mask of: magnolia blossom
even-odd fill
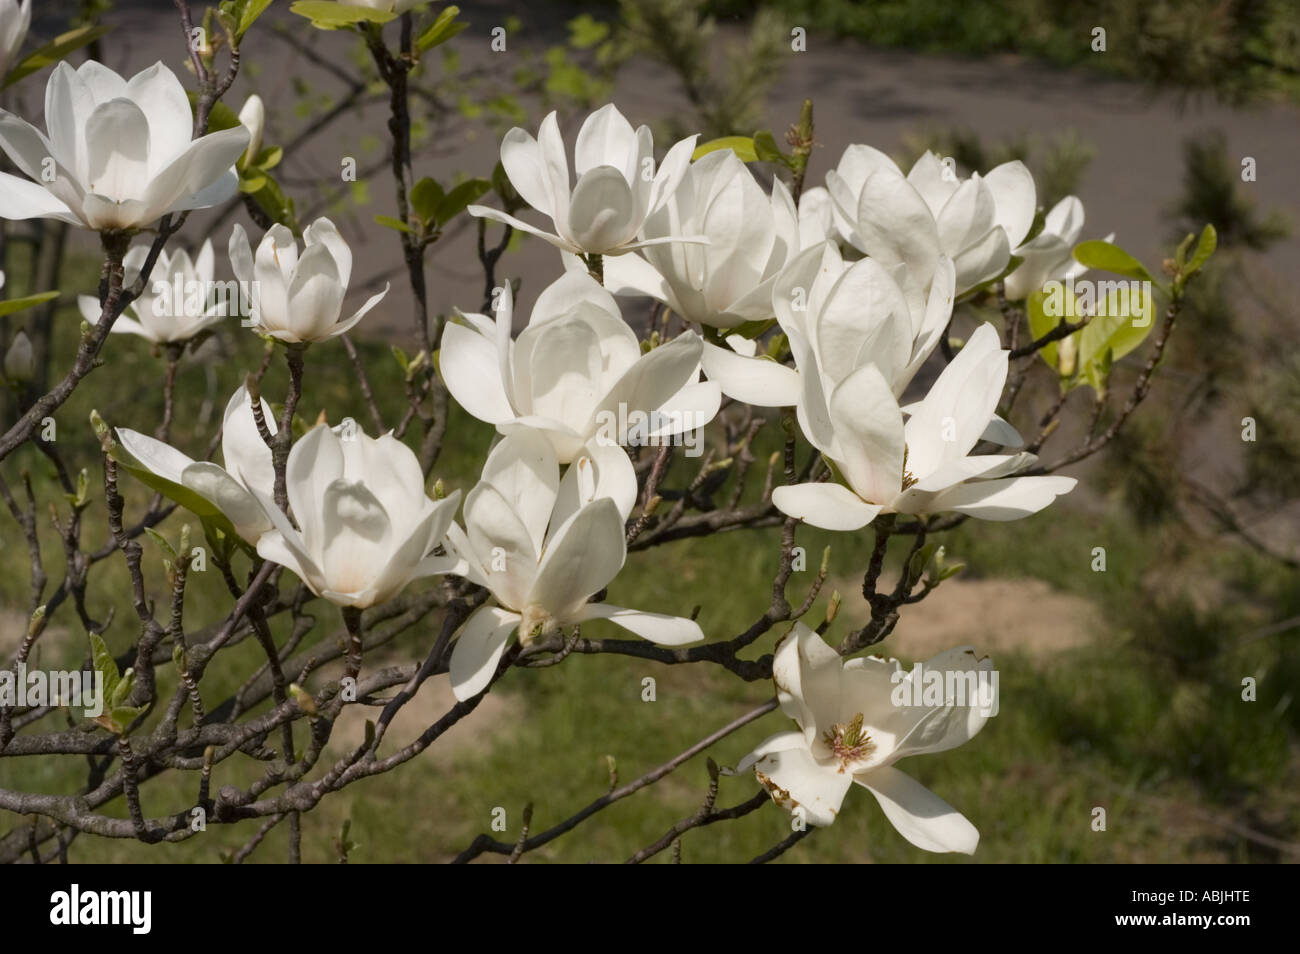
[[[20,329],[14,334],[4,355],[3,368],[5,379],[12,383],[21,383],[31,379],[34,372],[34,354],[31,342],[24,331]]]
[[[262,148],[265,120],[265,109],[264,104],[260,97],[255,94],[248,97],[238,115],[239,122],[249,131],[249,143],[238,164],[240,168],[245,168],[255,160]]]
[[[191,490],[218,508],[230,521],[239,536],[253,544],[273,526],[256,494],[270,495],[274,486],[274,469],[271,452],[258,431],[248,390],[242,384],[232,396],[224,412],[221,445],[224,467],[208,461],[196,461],[168,444],[127,428],[117,428],[118,441],[140,464],[158,477]],[[278,430],[269,406],[263,398],[260,405],[267,428],[273,434]]]
[[[331,221],[322,216],[304,230],[304,252],[299,258],[297,242],[289,228],[278,223],[266,232],[254,255],[242,226],[234,225],[228,249],[235,276],[253,289],[250,317],[254,330],[288,343],[321,341],[347,332],[386,295],[389,286],[371,297],[347,319],[339,320],[351,276],[352,252]]]
[[[895,700],[917,698],[910,685],[916,671],[904,673],[898,661],[871,656],[846,660],[803,623],[797,623],[777,648],[773,662],[773,677],[782,711],[798,724],[799,730],[776,734],[763,742],[737,766],[737,772],[752,766],[758,780],[782,809],[801,812],[806,823],[825,827],[833,822],[853,782],[872,792],[891,824],[912,844],[927,851],[974,853],[980,836],[968,819],[893,764],[904,757],[953,749],[978,734],[987,720],[987,711],[976,699],[963,706],[948,698],[943,705],[895,705]],[[923,664],[924,671],[978,675],[992,670],[991,659],[978,660],[970,647],[947,650]]]
[[[451,395],[472,415],[506,433],[533,428],[546,436],[562,464],[569,462],[594,437],[613,441],[624,435],[611,434],[611,423],[639,416],[646,420],[645,441],[661,440],[701,427],[714,417],[721,402],[717,384],[699,381],[702,339],[689,331],[643,355],[636,335],[623,320],[612,295],[583,272],[568,272],[541,292],[525,330],[512,342],[513,303],[509,283],[505,284],[493,319],[479,314],[462,315],[469,325],[447,324],[442,339],[440,371]]]
[[[466,497],[464,512],[465,530],[453,525],[448,534],[452,550],[462,561],[454,571],[491,591],[498,605],[481,607],[464,623],[449,664],[453,692],[460,701],[473,697],[488,685],[509,639],[517,629],[525,642],[553,634],[559,627],[604,618],[640,636],[663,645],[684,645],[704,638],[698,623],[687,619],[587,601],[615,577],[626,560],[625,527],[618,502],[603,493],[590,474],[575,463],[561,480],[557,458],[549,442],[538,434],[523,430],[506,436],[490,453],[479,483]]]
[[[730,149],[713,151],[688,166],[679,184],[665,203],[646,218],[641,235],[648,240],[686,234],[705,236],[710,244],[671,243],[646,247],[641,254],[616,257],[605,264],[605,285],[619,294],[642,294],[662,301],[684,320],[727,329],[748,321],[768,319],[772,315],[771,286],[782,266],[800,248],[800,225],[793,200],[781,180],[774,180],[770,198],[759,185],[747,167]]]
[[[1019,435],[994,415],[1007,375],[1009,352],[1002,350],[994,327],[986,322],[940,375],[924,400],[900,410],[889,382],[876,364],[864,364],[842,380],[828,396],[822,391],[818,377],[804,373],[798,418],[808,440],[830,460],[847,485],[831,482],[790,485],[775,488],[772,501],[782,512],[828,530],[856,530],[866,525],[879,513],[927,514],[953,510],[978,518],[1003,521],[1022,518],[1040,510],[1075,486],[1076,479],[1056,476],[1011,477],[1034,462],[1033,454],[968,455],[981,436],[1020,445]]]
[[[151,275],[151,282],[114,323],[110,332],[135,334],[155,343],[184,342],[219,322],[227,313],[227,304],[215,297],[214,273],[215,257],[210,239],[204,241],[193,261],[186,251],[160,252]],[[125,285],[133,283],[139,275],[149,251],[148,245],[134,245],[124,256]],[[77,298],[80,311],[87,322],[97,324],[101,316],[101,302],[93,296],[82,295]]]
[[[637,241],[646,219],[661,209],[675,190],[690,161],[697,135],[674,144],[656,172],[651,131],[644,125],[635,130],[612,103],[592,113],[582,125],[575,144],[574,165],[578,180],[571,188],[565,147],[554,111],[543,120],[536,140],[522,128],[512,128],[503,139],[500,159],[513,187],[530,206],[551,218],[556,232],[549,233],[500,211],[477,205],[467,206],[472,215],[489,218],[537,236],[560,249],[576,254],[618,255],[649,245],[702,239],[679,236],[663,236]]]
[[[1056,204],[1046,215],[1043,230],[1028,242],[1015,249],[1014,254],[1024,260],[1005,280],[1005,293],[1008,300],[1023,300],[1051,281],[1065,282],[1068,278],[1078,278],[1088,269],[1073,259],[1072,251],[1081,234],[1085,218],[1083,205],[1077,197],[1068,196]],[[1114,240],[1113,232],[1104,241]]]
[[[28,32],[31,16],[31,0],[0,0],[0,81],[19,60],[18,55]]]
[[[414,453],[390,433],[372,439],[349,421],[347,427],[317,426],[294,445],[287,460],[286,481],[288,500],[299,529],[295,528],[263,489],[253,488],[276,528],[258,538],[257,549],[260,556],[291,569],[313,592],[339,606],[362,609],[391,599],[412,580],[450,571],[455,561],[433,553],[442,541],[456,514],[460,491],[434,502],[424,491],[424,474]]]
[[[1014,161],[997,166],[982,178],[978,173],[965,180],[957,178],[953,167],[927,151],[905,176],[889,156],[866,145],[849,145],[836,168],[827,173],[827,184],[841,232],[850,244],[886,267],[905,263],[907,280],[926,290],[941,256],[953,260],[958,295],[999,275],[1007,266],[1012,248],[1020,245],[1032,225],[1036,208],[1036,191],[1032,177],[1022,162]]]
[[[98,230],[131,230],[145,227],[166,213],[214,206],[236,195],[237,179],[233,166],[248,145],[249,132],[240,126],[192,139],[193,112],[179,79],[160,62],[127,80],[93,59],[75,69],[60,61],[47,83],[45,117],[48,136],[13,114],[0,109],[0,147],[29,180],[0,172],[0,217],[11,219],[52,218]]]
[[[816,375],[821,394],[830,394],[838,383],[867,361],[878,365],[896,395],[900,395],[939,342],[951,316],[954,294],[954,269],[946,256],[938,260],[928,296],[923,302],[910,303],[900,281],[904,266],[887,269],[870,258],[846,265],[834,243],[825,242],[801,252],[778,276],[772,288],[772,309],[796,359],[796,370],[756,353],[756,344],[734,335],[727,338],[728,349],[706,343],[703,356],[704,371],[730,397],[757,406],[800,406],[801,375]]]

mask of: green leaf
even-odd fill
[[[1217,248],[1217,231],[1212,224],[1207,224],[1201,234],[1191,259],[1183,270],[1184,278],[1198,271],[1208,260]]]
[[[268,177],[260,172],[250,172],[241,176],[239,182],[239,192],[247,194],[255,194],[266,188],[268,181]]]
[[[92,663],[96,671],[101,674],[103,681],[103,690],[110,697],[115,690],[120,680],[119,672],[114,658],[100,635],[92,632],[89,637],[92,653]]]
[[[76,50],[87,45],[110,30],[108,26],[84,26],[57,36],[54,40],[31,53],[8,73],[0,87],[2,89],[14,84],[23,78],[44,68],[55,64]]]
[[[1079,362],[1083,373],[1087,374],[1090,366],[1110,353],[1111,361],[1119,360],[1140,345],[1150,332],[1154,324],[1154,302],[1148,286],[1143,284],[1134,289],[1124,284],[1120,288],[1110,291],[1104,300],[1098,304],[1096,314],[1079,333]]]
[[[1075,321],[1077,314],[1077,307],[1073,294],[1067,286],[1059,283],[1055,294],[1050,294],[1042,289],[1037,290],[1029,296],[1026,302],[1026,311],[1032,339],[1037,340],[1049,333],[1064,321]],[[1039,354],[1052,369],[1058,368],[1058,342],[1051,342],[1039,350]],[[1052,310],[1061,314],[1048,314],[1048,302],[1052,301]]]
[[[480,178],[473,178],[459,184],[449,191],[438,205],[435,215],[437,223],[444,225],[463,210],[468,205],[480,198],[491,189],[491,184],[488,180]]]
[[[261,178],[265,180],[261,189],[253,195],[254,201],[272,220],[291,229],[295,234],[299,233],[292,200],[286,196],[277,183],[270,175],[263,174]]]
[[[148,487],[160,493],[196,515],[202,520],[207,520],[230,536],[236,536],[233,526],[225,515],[209,501],[188,488],[165,479],[140,466],[119,461],[119,467],[126,470]]]
[[[236,31],[236,40],[241,39],[243,35],[271,4],[272,0],[247,0],[241,13]]]
[[[167,555],[170,560],[176,561],[177,557],[176,551],[165,537],[161,533],[150,527],[145,527],[146,531]]]
[[[273,146],[262,149],[254,159],[251,165],[256,168],[265,171],[275,168],[281,161],[283,156],[283,148],[279,146]]]
[[[445,197],[445,192],[439,183],[431,177],[424,177],[413,185],[409,197],[412,208],[423,222],[428,223],[436,220],[437,209]]]
[[[736,334],[751,340],[758,338],[775,324],[775,318],[748,321],[725,331],[725,335]]]
[[[460,11],[457,6],[449,6],[444,9],[437,18],[420,36],[416,41],[415,47],[418,52],[422,53],[449,40],[469,26],[468,22],[454,20]]]
[[[755,133],[752,138],[753,145],[756,158],[760,161],[773,162],[789,166],[791,159],[780,150],[771,131],[763,130]]]
[[[697,146],[692,155],[692,162],[712,152],[722,149],[731,149],[744,162],[758,161],[754,139],[750,137],[736,136],[731,136],[715,139]]]
[[[57,298],[61,294],[57,291],[51,291],[21,298],[4,300],[0,300],[0,318]]]
[[[134,668],[128,668],[122,675],[120,679],[109,694],[109,709],[117,709],[123,707],[129,696],[134,684]]]
[[[383,11],[361,6],[354,6],[327,0],[298,0],[289,7],[291,12],[307,18],[318,28],[332,30],[348,27],[365,22],[383,24],[396,19],[396,14],[390,11]]]
[[[1141,263],[1129,253],[1114,244],[1100,240],[1089,240],[1081,243],[1074,248],[1073,255],[1077,262],[1087,267],[1108,271],[1132,278],[1155,282],[1155,280]]]
[[[374,215],[374,221],[378,224],[405,233],[413,233],[414,231],[409,225],[394,217],[385,215]]]
[[[221,131],[239,126],[240,121],[236,112],[223,102],[218,100],[212,104],[209,114],[209,120],[207,129],[209,133]],[[191,91],[186,94],[190,102],[192,112],[197,110],[198,93]]]

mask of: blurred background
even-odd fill
[[[1042,207],[1074,193],[1087,209],[1084,239],[1108,235],[1155,271],[1185,234],[1214,223],[1221,248],[1195,284],[1149,399],[1105,453],[1072,470],[1081,486],[1041,515],[1013,524],[967,524],[943,536],[948,558],[966,569],[911,608],[877,652],[910,662],[962,643],[992,655],[1001,676],[1001,711],[971,744],[903,767],[968,816],[983,835],[976,862],[1288,862],[1300,857],[1300,655],[1300,378],[1296,156],[1300,154],[1300,6],[1281,0],[1110,0],[1067,11],[1049,0],[850,2],[846,0],[626,0],[584,3],[466,2],[459,7],[470,28],[428,54],[413,80],[415,171],[446,184],[491,175],[502,133],[558,110],[569,143],[586,113],[608,101],[654,130],[657,152],[694,131],[704,140],[771,129],[779,142],[810,97],[817,127],[807,184],[818,185],[848,143],[867,142],[908,165],[927,148],[956,159],[963,175],[1018,157],[1034,171]],[[697,666],[668,667],[621,657],[587,657],[504,680],[474,715],[415,763],[337,794],[304,820],[304,861],[333,861],[345,821],[356,861],[440,861],[459,853],[501,805],[512,820],[531,801],[536,829],[563,819],[609,787],[611,756],[622,780],[632,779],[768,697],[768,688]],[[406,402],[391,346],[417,350],[397,233],[375,220],[395,213],[386,147],[387,93],[355,34],[315,30],[278,0],[247,37],[231,109],[256,90],[268,105],[266,144],[285,147],[274,176],[301,223],[328,214],[354,245],[354,301],[391,281],[393,289],[355,335],[387,420],[397,420]],[[709,637],[730,638],[765,609],[780,552],[776,530],[675,543],[633,557],[609,594],[619,604],[699,615]],[[40,2],[32,32],[43,41],[79,22],[109,24],[91,54],[126,74],[162,59],[187,82],[182,29],[167,0]],[[532,856],[538,860],[622,860],[699,805],[709,780],[698,757],[652,789],[622,802]],[[60,287],[59,301],[4,320],[3,341],[25,326],[50,374],[60,376],[76,344],[75,293],[94,293],[99,263],[93,239],[73,234],[58,261],[9,260],[7,296]],[[160,360],[143,341],[115,335],[110,360],[60,413],[60,439],[94,457],[86,413],[148,431],[160,415]],[[231,328],[184,358],[173,442],[192,452],[206,446],[230,391],[261,358],[260,342]],[[801,842],[782,862],[966,861],[917,851],[892,830],[867,792],[852,792],[834,828]],[[432,311],[482,310],[485,291],[476,220],[460,214],[427,255]],[[802,530],[812,581],[823,546],[831,546],[830,576],[813,616],[836,589],[844,596],[832,641],[870,617],[859,592],[872,538]],[[684,861],[746,860],[789,833],[788,817],[768,809],[686,836]],[[78,838],[72,860],[213,861],[226,857],[257,829],[255,821],[166,847]],[[304,417],[369,419],[337,347],[309,351]],[[28,560],[12,521],[3,528],[0,654],[9,658],[26,627]],[[519,279],[521,324],[539,291],[561,273],[557,252],[538,240],[515,235],[503,249],[496,280]],[[451,487],[471,487],[492,432],[457,411],[436,473]],[[0,760],[0,786],[66,793],[85,781],[85,760]],[[439,717],[452,702],[444,678],[429,682],[388,734],[399,745]],[[121,567],[94,578],[92,599],[120,609],[105,638],[119,652],[134,639]],[[250,222],[241,202],[190,218],[188,244],[212,237],[222,271],[231,225]],[[1030,432],[1057,395],[1055,375],[1037,364],[1013,422]],[[778,712],[729,738],[711,753],[726,765],[787,724]],[[142,790],[146,815],[175,811],[190,798],[188,780],[157,779]],[[70,622],[41,640],[45,666],[84,654],[82,635]],[[5,91],[6,107],[35,122],[40,116],[44,73]],[[204,623],[224,611],[220,581],[206,579],[188,599],[187,617]],[[245,670],[209,674],[203,688],[220,699],[258,665],[258,647],[243,646]],[[408,632],[372,660],[421,658],[433,633]],[[1141,350],[1115,368],[1114,389],[1122,395],[1145,359]],[[749,798],[752,780],[723,778],[720,806]],[[339,752],[362,737],[359,715],[335,729]],[[222,765],[233,783],[262,774],[252,759]],[[334,640],[338,619],[322,606],[316,640]],[[53,495],[42,457],[18,461]],[[1049,460],[1073,445],[1063,432],[1043,452]],[[256,858],[283,858],[276,831]],[[57,572],[58,534],[48,527],[51,573]],[[644,677],[658,681],[655,702],[641,701]],[[623,307],[634,326],[647,312],[639,301]],[[1087,420],[1089,391],[1082,389],[1073,416]],[[339,175],[346,158],[356,159],[356,181]],[[957,328],[993,317],[970,309]],[[0,812],[0,830],[24,824]]]

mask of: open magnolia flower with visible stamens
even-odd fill
[[[52,218],[98,230],[134,230],[147,226],[168,212],[212,207],[233,197],[238,187],[234,165],[249,144],[249,130],[239,126],[192,139],[193,114],[184,89],[177,77],[160,62],[127,80],[92,59],[75,70],[63,61],[56,66],[46,88],[45,119],[48,136],[9,112],[0,109],[0,147],[29,180],[0,172],[0,217],[11,219]]]
[[[460,496],[459,490],[436,502],[425,493],[423,473],[416,455],[390,433],[374,439],[349,422],[346,427],[316,426],[292,447],[286,467],[287,498],[298,528],[294,527],[265,490],[253,488],[276,528],[263,535],[256,544],[259,555],[293,570],[313,592],[339,606],[363,609],[392,599],[412,580],[452,571],[456,561],[434,553],[452,523]]]
[[[796,722],[800,729],[770,736],[738,764],[736,772],[751,768],[777,804],[791,813],[800,812],[808,825],[827,826],[835,820],[844,798],[854,782],[872,792],[892,825],[911,843],[927,851],[974,853],[980,834],[966,818],[924,786],[893,766],[907,756],[945,751],[965,743],[982,729],[988,717],[988,701],[982,698],[948,699],[937,705],[895,705],[897,700],[925,699],[910,684],[917,672],[903,672],[898,661],[869,656],[846,660],[803,623],[797,623],[776,649],[772,671],[782,711]],[[965,684],[979,684],[979,675],[993,670],[991,659],[980,660],[968,646],[944,652],[921,665],[924,672],[962,674]]]
[[[465,530],[453,525],[448,532],[450,547],[463,562],[453,571],[490,590],[499,605],[481,607],[466,621],[455,645],[449,666],[453,692],[458,700],[470,699],[488,685],[512,633],[527,642],[553,634],[560,627],[603,618],[658,644],[676,646],[703,640],[701,628],[693,620],[624,608],[605,603],[588,603],[590,597],[604,589],[622,568],[627,555],[622,505],[614,498],[598,495],[607,491],[580,457],[560,478],[559,465],[550,443],[540,435],[524,430],[505,436],[489,455],[479,483],[466,497],[464,511]]]
[[[303,230],[304,250],[300,258],[297,242],[289,228],[279,224],[272,226],[258,244],[255,258],[242,226],[234,225],[228,249],[235,276],[253,290],[250,317],[253,329],[287,343],[318,342],[347,332],[387,294],[389,286],[367,299],[349,318],[339,320],[351,277],[352,252],[330,219],[321,217]]]
[[[1011,476],[1031,465],[1036,458],[1032,454],[969,455],[980,438],[1002,435],[999,442],[1021,444],[1018,433],[994,414],[1007,374],[1009,352],[1002,350],[994,326],[984,323],[940,375],[924,400],[900,409],[891,386],[875,364],[863,365],[843,379],[828,396],[822,391],[820,377],[803,374],[798,418],[807,438],[834,466],[845,484],[829,482],[788,485],[774,489],[772,501],[782,512],[828,530],[856,530],[866,525],[880,513],[928,514],[954,510],[977,518],[1002,521],[1018,519],[1039,511],[1075,486],[1076,479],[1057,476]]]
[[[172,252],[160,251],[151,275],[151,281],[112,326],[111,333],[127,333],[137,335],[156,344],[184,342],[216,324],[231,311],[230,303],[214,299],[214,280],[215,254],[210,240],[205,240],[194,259],[183,249]],[[124,284],[129,286],[137,278],[149,252],[149,246],[140,244],[131,247],[124,257]],[[101,303],[94,296],[80,295],[77,302],[83,318],[93,326],[101,317]]]
[[[258,431],[247,389],[241,385],[232,396],[225,409],[221,442],[224,467],[208,461],[196,461],[168,444],[128,428],[117,428],[117,437],[122,446],[148,471],[168,482],[186,488],[211,503],[229,519],[235,530],[245,541],[255,544],[261,535],[273,527],[254,491],[271,494],[275,482],[271,452]],[[268,403],[261,399],[261,409],[269,431],[274,434],[277,428]]]
[[[547,232],[503,212],[480,205],[467,206],[471,215],[492,219],[537,236],[560,249],[576,254],[619,255],[643,246],[669,242],[704,241],[698,237],[676,235],[637,240],[646,218],[659,210],[676,189],[694,151],[697,135],[678,142],[670,149],[656,172],[651,131],[644,125],[635,130],[612,102],[587,117],[575,142],[574,165],[578,178],[571,190],[568,162],[555,111],[542,121],[537,139],[516,126],[503,137],[500,160],[513,187],[530,206],[551,218],[556,232]]]
[[[998,276],[1007,267],[1012,249],[1020,245],[1032,226],[1036,209],[1036,189],[1031,175],[1021,161],[1001,164],[982,177],[977,173],[964,180],[955,175],[955,168],[927,151],[905,176],[889,156],[864,144],[847,147],[836,169],[827,172],[827,186],[835,208],[838,227],[850,244],[886,267],[905,263],[909,280],[925,291],[942,255],[954,262],[958,295]]]
[[[502,435],[526,428],[546,435],[561,463],[570,462],[593,437],[609,443],[652,443],[705,426],[716,414],[721,401],[717,384],[699,380],[702,343],[698,335],[689,331],[643,354],[637,336],[624,322],[612,295],[583,272],[569,272],[541,292],[525,329],[512,341],[513,302],[509,282],[503,287],[495,319],[474,313],[462,316],[469,325],[447,324],[443,335],[439,369],[450,393],[473,417],[495,425]],[[644,428],[623,427],[642,423]]]

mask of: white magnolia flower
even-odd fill
[[[217,299],[214,278],[215,255],[209,239],[203,243],[193,261],[186,251],[160,252],[151,275],[150,283],[115,322],[110,332],[135,334],[155,343],[184,342],[219,322],[227,313],[226,303]],[[149,252],[148,245],[135,245],[129,249],[123,259],[125,282],[128,286],[135,281]],[[99,322],[102,310],[100,301],[92,296],[80,295],[77,302],[84,319],[92,325]]]
[[[1046,215],[1043,230],[1031,240],[1015,249],[1014,254],[1024,260],[1005,280],[1005,293],[1008,300],[1020,301],[1039,290],[1050,281],[1064,282],[1069,278],[1079,278],[1088,269],[1073,259],[1072,251],[1081,234],[1085,217],[1083,205],[1077,197],[1067,196],[1055,205]],[[1104,241],[1112,241],[1115,236],[1112,232]]]
[[[623,320],[612,295],[583,272],[568,272],[541,292],[525,329],[511,341],[513,305],[509,283],[505,284],[494,319],[478,314],[462,315],[470,325],[448,324],[443,333],[439,368],[450,393],[472,416],[495,425],[502,435],[522,429],[536,429],[549,439],[561,463],[570,462],[593,437],[617,440],[623,428],[612,434],[609,423],[643,417],[647,424],[646,442],[690,431],[711,421],[718,409],[721,397],[716,383],[699,381],[702,339],[689,331],[643,355],[636,335]]]
[[[250,140],[247,147],[239,162],[240,168],[244,168],[254,161],[262,148],[265,120],[265,110],[264,103],[258,95],[254,94],[248,97],[238,115],[239,122],[249,131]]]
[[[938,378],[923,401],[900,409],[888,380],[875,364],[864,364],[841,381],[829,395],[822,392],[820,378],[804,373],[798,420],[810,442],[831,461],[846,484],[827,482],[780,486],[773,491],[773,502],[782,512],[828,530],[857,530],[882,513],[928,514],[954,510],[978,518],[1002,521],[1018,519],[1039,511],[1077,484],[1074,478],[1051,476],[1010,477],[1035,461],[1033,454],[968,455],[981,437],[1020,446],[1019,434],[994,414],[1006,380],[1009,352],[1002,349],[992,324],[983,324]]]
[[[530,206],[551,218],[556,232],[548,233],[500,211],[475,204],[467,208],[472,215],[489,218],[537,236],[560,249],[576,254],[619,255],[638,248],[659,243],[702,240],[678,235],[638,241],[638,235],[649,216],[661,209],[678,185],[690,161],[697,135],[674,144],[656,172],[651,131],[644,124],[636,131],[612,103],[592,113],[582,125],[575,144],[574,165],[578,180],[571,188],[565,147],[554,111],[542,121],[537,140],[520,127],[512,128],[503,139],[500,159],[514,189]]]
[[[798,217],[800,233],[800,248],[806,249],[826,241],[835,241],[839,238],[835,222],[834,207],[828,189],[819,186],[805,189],[800,197],[798,204]]]
[[[0,81],[6,76],[12,67],[18,63],[20,51],[29,29],[31,16],[31,0],[0,0]]]
[[[322,216],[304,230],[304,252],[299,258],[297,242],[289,228],[277,223],[268,230],[257,247],[255,259],[242,225],[234,225],[228,249],[235,276],[254,289],[250,316],[254,330],[288,343],[321,341],[348,331],[387,294],[388,286],[368,299],[351,317],[339,320],[351,276],[352,252],[331,221]]]
[[[720,328],[732,328],[749,321],[772,317],[771,286],[781,268],[799,249],[800,227],[793,200],[785,186],[776,179],[769,198],[744,163],[729,149],[713,151],[688,166],[678,186],[665,203],[646,218],[641,234],[649,240],[684,234],[705,236],[710,244],[671,243],[646,247],[641,254],[616,257],[605,264],[605,285],[616,293],[645,295],[663,302],[685,320]]]
[[[945,751],[965,743],[982,729],[988,717],[976,698],[971,705],[894,705],[896,698],[914,699],[910,683],[916,671],[902,675],[899,662],[871,656],[846,660],[803,623],[797,623],[777,648],[772,666],[781,710],[798,724],[799,730],[776,734],[763,742],[737,766],[737,771],[753,767],[756,776],[778,805],[790,812],[800,811],[808,825],[830,826],[854,782],[872,792],[891,824],[912,844],[927,851],[974,853],[980,834],[964,816],[893,764],[908,756]],[[979,660],[968,646],[944,652],[923,664],[923,671],[977,673],[992,670],[991,659]]]
[[[1014,161],[997,166],[982,178],[978,173],[963,181],[931,152],[920,157],[906,176],[886,154],[862,144],[847,147],[837,168],[827,173],[827,183],[841,232],[850,244],[886,267],[905,263],[907,279],[925,290],[941,256],[951,259],[956,269],[956,290],[959,295],[1000,274],[1008,263],[1012,248],[1019,246],[1032,226],[1036,208],[1036,191],[1032,177],[1022,162]]]
[[[248,390],[242,384],[232,396],[224,412],[221,444],[224,467],[208,461],[196,461],[170,445],[128,428],[117,428],[118,441],[140,464],[155,475],[192,491],[216,506],[231,522],[239,536],[250,543],[256,543],[262,534],[272,529],[272,524],[256,494],[271,495],[274,485],[274,469],[271,452],[258,431]],[[273,434],[278,430],[269,406],[263,398],[260,402],[267,429]]]
[[[796,369],[756,354],[755,343],[733,335],[728,338],[729,349],[705,343],[703,358],[705,373],[730,397],[759,407],[800,406],[801,375],[817,375],[821,394],[830,394],[841,381],[864,363],[875,363],[897,396],[901,394],[938,343],[951,317],[954,294],[954,269],[947,257],[938,259],[927,299],[910,303],[900,281],[904,265],[887,269],[868,257],[847,265],[833,242],[825,242],[799,253],[779,275],[772,288],[772,309],[795,357]]]
[[[160,62],[127,80],[96,61],[87,61],[75,70],[63,61],[56,66],[47,84],[45,114],[48,136],[13,114],[0,109],[0,147],[29,180],[0,172],[0,217],[11,219],[52,218],[98,230],[125,230],[143,228],[169,212],[211,207],[236,195],[237,179],[233,166],[248,144],[248,131],[240,126],[192,139],[193,112],[179,79]]]
[[[414,453],[389,433],[375,440],[350,423],[346,429],[317,426],[294,445],[287,460],[286,481],[288,500],[299,529],[295,529],[265,491],[256,492],[276,528],[258,538],[258,555],[291,569],[313,592],[337,605],[362,609],[389,600],[412,580],[450,571],[456,561],[433,553],[453,521],[460,496],[459,490],[436,502],[425,494],[423,472]]]
[[[34,354],[32,345],[24,330],[19,329],[14,335],[4,355],[3,368],[5,379],[13,383],[20,383],[30,380],[34,374]]]
[[[506,436],[490,453],[479,484],[467,495],[464,510],[465,530],[453,525],[448,532],[451,548],[463,561],[454,571],[491,591],[499,605],[480,607],[466,622],[454,648],[449,667],[454,694],[460,701],[478,694],[489,682],[511,635],[518,629],[524,642],[553,634],[559,627],[604,618],[658,644],[677,646],[702,640],[700,626],[692,620],[587,601],[617,575],[626,560],[625,526],[619,503],[591,485],[579,464],[571,465],[561,481],[558,462],[549,442],[536,433],[523,431]]]

